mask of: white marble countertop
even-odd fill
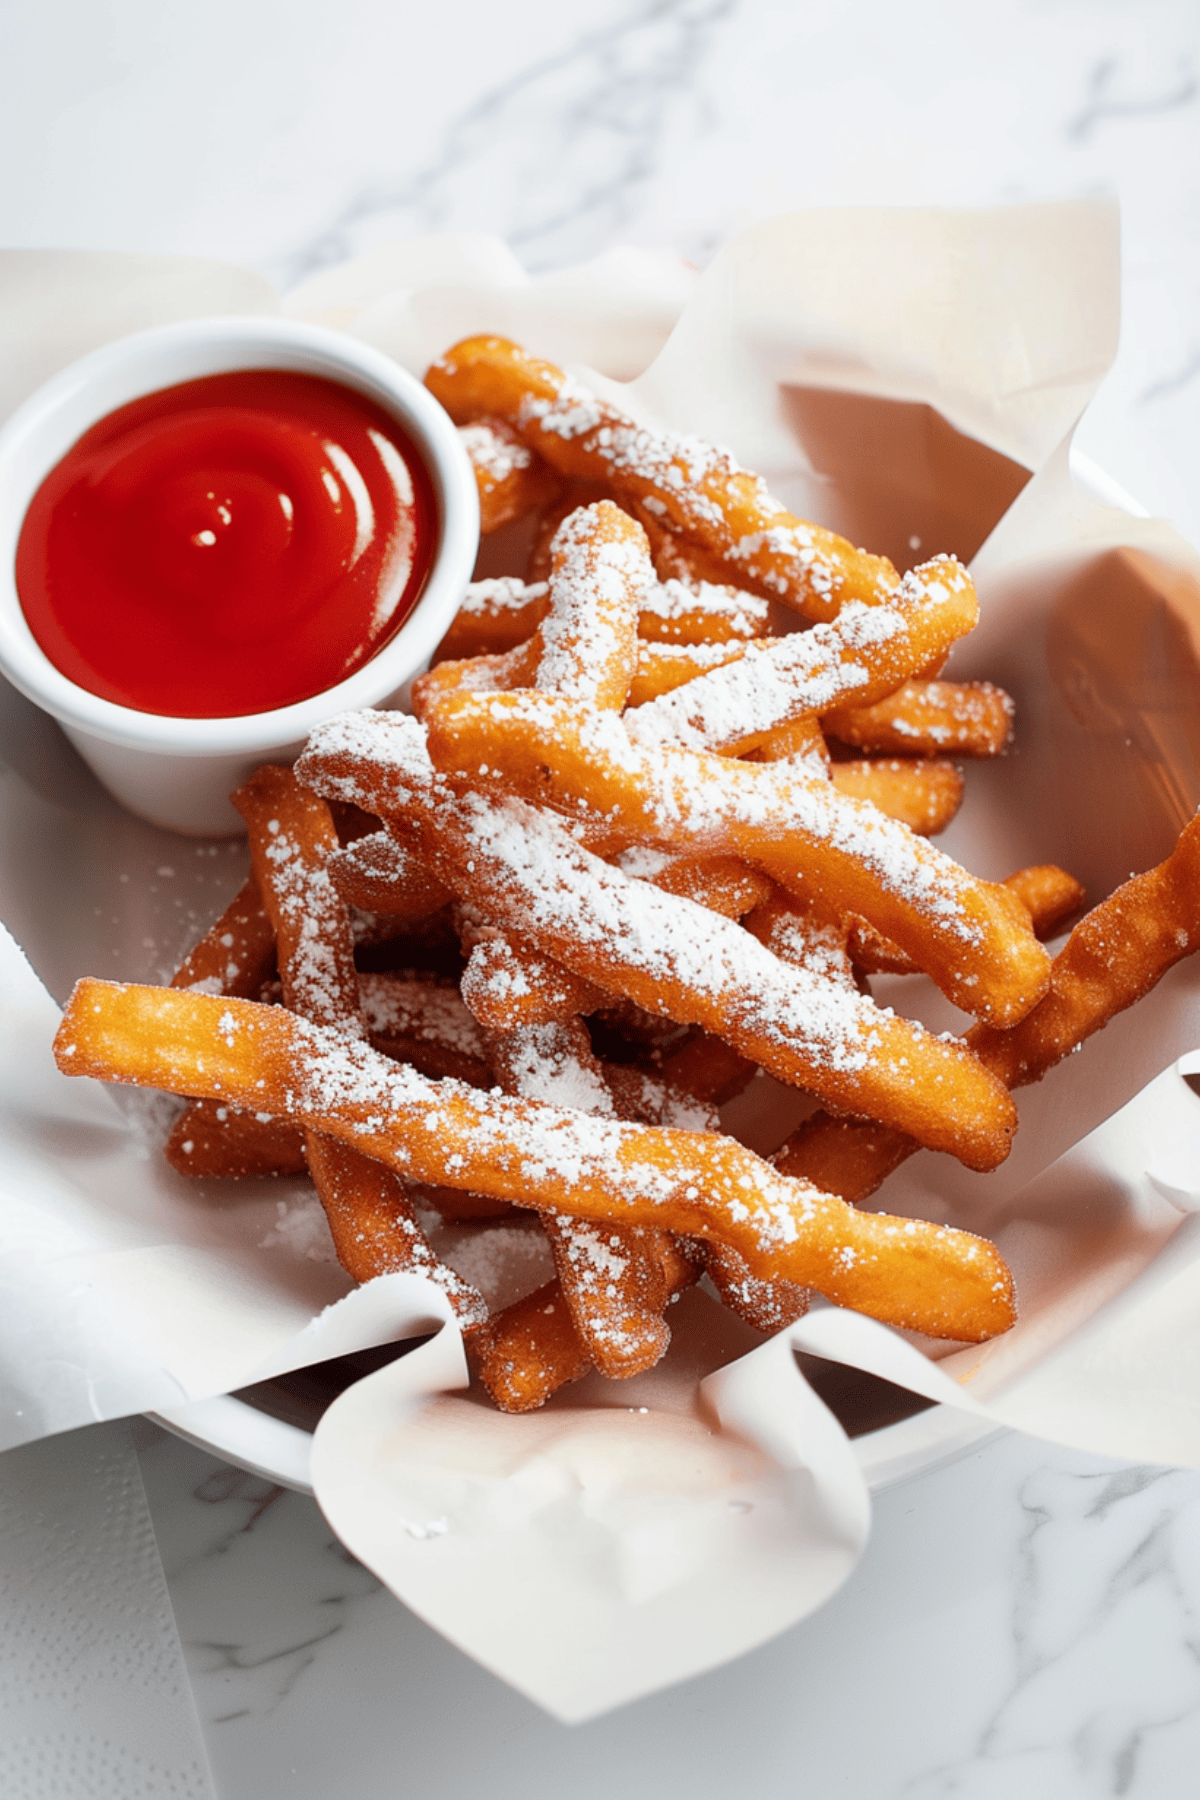
[[[347,255],[414,231],[480,228],[505,235],[531,268],[549,268],[620,243],[673,246],[700,262],[741,225],[797,205],[997,202],[1113,192],[1124,208],[1125,322],[1118,361],[1077,442],[1146,505],[1200,540],[1200,13],[1192,0],[917,0],[900,9],[870,0],[823,8],[780,0],[526,0],[430,9],[407,0],[212,0],[201,10],[143,0],[0,0],[0,244],[185,252],[250,263],[283,285]],[[843,1795],[851,1800],[1192,1794],[1200,1743],[1200,1476],[1126,1468],[1010,1436],[878,1497],[872,1548],[850,1585],[817,1616],[737,1664],[573,1732],[557,1726],[432,1635],[337,1547],[314,1506],[139,1425],[140,1465],[219,1800],[376,1800],[414,1793],[705,1795]]]

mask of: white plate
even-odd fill
[[[167,979],[193,940],[235,892],[247,868],[244,846],[235,842],[196,843],[157,829],[125,813],[99,786],[49,718],[0,681],[0,913],[54,997],[62,1001],[79,975],[94,974],[135,981]],[[295,1420],[320,1414],[310,1381],[304,1403],[297,1405],[295,1376],[256,1390],[254,1403],[231,1395],[157,1414],[157,1422],[230,1461],[288,1487],[309,1491],[310,1432]],[[870,1430],[880,1415],[878,1391],[835,1370],[841,1391],[837,1405],[871,1486],[878,1487],[939,1466],[973,1447],[992,1432],[962,1415],[932,1408]],[[1107,502],[1140,514],[1143,510],[1097,469],[1081,460],[1075,470],[1082,483]]]
[[[234,1396],[222,1396],[178,1409],[147,1415],[156,1423],[180,1437],[278,1485],[311,1494],[311,1433]],[[916,1474],[939,1468],[1003,1433],[1002,1429],[939,1405],[851,1440],[868,1486],[877,1491]]]

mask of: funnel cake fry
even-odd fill
[[[1001,883],[1016,895],[1029,913],[1036,936],[1041,940],[1054,936],[1062,923],[1081,908],[1086,896],[1081,884],[1066,872],[1054,865],[1038,865],[1014,872]],[[849,947],[853,962],[865,973],[911,974],[920,972],[916,963],[864,920],[852,917],[849,921]]]
[[[559,1284],[579,1338],[593,1364],[607,1377],[625,1379],[654,1366],[666,1351],[671,1333],[662,1315],[669,1294],[662,1262],[669,1245],[663,1232],[591,1222],[548,1213],[541,1220],[553,1254]],[[603,1119],[616,1117],[612,1095],[591,1049],[586,1029],[577,1019],[524,1027],[492,1036],[493,1070],[504,1092],[560,1104]]]
[[[897,589],[877,605],[847,604],[831,622],[785,636],[746,644],[740,658],[641,708],[627,723],[633,742],[647,748],[669,744],[736,755],[752,750],[771,733],[807,715],[823,713],[852,699],[860,703],[885,697],[935,654],[943,654],[978,621],[978,605],[971,577],[953,557],[941,557],[907,573]]]
[[[948,826],[960,807],[964,789],[963,775],[950,763],[931,760],[875,759],[831,763],[828,776],[836,791],[852,799],[868,802],[921,837],[936,836]]]
[[[345,904],[382,917],[413,921],[428,917],[447,904],[451,896],[432,876],[414,850],[402,844],[392,832],[380,830],[331,851],[325,860],[329,875]]]
[[[632,499],[722,563],[737,584],[785,602],[815,619],[831,618],[847,600],[876,603],[899,584],[889,560],[868,555],[830,531],[795,518],[771,496],[759,478],[741,469],[729,452],[696,439],[643,428],[559,369],[499,337],[465,339],[432,364],[425,383],[457,423],[491,415],[504,419],[563,476],[609,483],[620,497]]]
[[[733,922],[629,876],[585,851],[554,818],[521,803],[456,791],[430,767],[417,722],[394,715],[344,715],[316,732],[300,765],[305,779],[335,798],[370,790],[376,813],[407,809],[405,829],[416,829],[432,868],[446,884],[485,898],[489,915],[527,936],[554,959],[651,1011],[707,1028],[783,1080],[803,1087],[842,1109],[879,1116],[976,1167],[994,1167],[1005,1156],[1016,1117],[1010,1101],[973,1060],[910,1022],[882,1012],[862,997],[833,991],[806,971],[783,965]],[[745,767],[712,758],[720,770]]]
[[[298,783],[292,770],[266,764],[231,799],[248,824],[252,867],[274,929],[280,977],[287,1008],[351,1043],[365,1038],[348,916],[325,865],[339,844],[328,805]],[[425,1238],[400,1177],[344,1143],[328,1143],[317,1130],[307,1128],[304,1139],[305,1159],[327,1217],[339,1262],[358,1282],[394,1270],[413,1270],[437,1282],[467,1329],[488,1316],[481,1294],[438,1259]]]
[[[509,426],[499,419],[485,419],[460,427],[458,435],[474,471],[479,495],[481,534],[486,536],[548,503],[558,495],[562,482],[542,459],[527,447]]]
[[[469,1341],[470,1358],[478,1377],[500,1411],[520,1414],[538,1409],[560,1388],[582,1378],[591,1371],[593,1364],[575,1329],[557,1278],[498,1312]]]
[[[623,724],[550,696],[523,694],[453,695],[441,700],[429,719],[429,753],[441,768],[477,778],[485,770],[510,790],[580,817],[598,817],[642,843],[680,854],[732,853],[830,914],[859,913],[914,956],[949,997],[966,1010],[1006,1027],[1025,1015],[1047,989],[1048,960],[1017,897],[995,884],[979,881],[930,844],[867,804],[836,792],[829,782],[789,763],[753,764],[665,745],[651,752],[631,743]],[[332,722],[313,737],[314,747],[331,741]],[[317,767],[311,746],[305,766]]]
[[[292,1123],[241,1110],[215,1100],[193,1100],[175,1122],[163,1147],[167,1162],[180,1174],[192,1179],[238,1179],[304,1175],[307,1171],[303,1132]]]
[[[639,641],[637,667],[629,692],[630,718],[638,711],[715,670],[739,662],[746,646],[741,640],[729,638],[710,642],[680,643]]]
[[[531,639],[504,653],[440,662],[413,682],[413,710],[419,718],[425,718],[441,696],[453,692],[500,692],[534,687],[542,655],[540,628]],[[744,649],[742,641],[733,638],[707,643],[667,643],[636,641],[635,667],[628,693],[629,707],[637,709],[712,670],[740,659]]]
[[[454,987],[389,972],[359,975],[359,992],[372,1046],[394,1059],[408,1061],[431,1079],[449,1075],[482,1087],[491,1084],[483,1037]],[[192,1101],[176,1121],[165,1144],[166,1159],[179,1173],[194,1179],[234,1179],[304,1174],[307,1169],[303,1134],[291,1124],[210,1101]]]
[[[1123,884],[1079,922],[1052,963],[1049,992],[1033,1012],[1008,1032],[977,1024],[964,1040],[1009,1089],[1032,1084],[1120,1013],[1148,993],[1173,965],[1200,947],[1200,818],[1198,814],[1184,829],[1172,854],[1161,864]],[[782,1172],[812,1180],[854,1202],[871,1196],[894,1169],[919,1147],[911,1137],[873,1122],[836,1118],[820,1111],[804,1122],[775,1156]]]
[[[171,986],[211,993],[234,994],[243,998],[256,997],[273,972],[275,961],[275,935],[256,880],[250,876],[224,911],[197,943],[172,978]]]
[[[948,755],[970,757],[989,757],[1001,754],[1011,740],[1015,708],[1008,693],[988,682],[962,683],[911,680],[901,684],[891,694],[867,704],[859,702],[824,713],[822,723],[827,734],[846,744],[895,757]]]
[[[507,652],[528,641],[541,622],[549,605],[547,581],[528,583],[516,577],[499,577],[474,582],[468,587],[459,610],[434,654],[432,661],[435,666],[445,661],[459,661]]]
[[[979,1341],[1009,1327],[1013,1317],[1012,1281],[995,1247],[966,1233],[917,1221],[860,1212],[802,1182],[790,1181],[731,1139],[605,1120],[509,1096],[486,1095],[452,1081],[433,1083],[345,1034],[314,1026],[282,1008],[185,992],[87,980],[76,985],[54,1044],[59,1068],[68,1073],[146,1085],[271,1112],[330,1136],[412,1179],[455,1186],[594,1221],[646,1226],[730,1243],[757,1277],[790,1280],[888,1322],[963,1341]]]
[[[693,645],[766,637],[769,629],[769,603],[759,597],[723,584],[700,583],[692,587],[677,579],[653,582],[643,593],[638,623],[639,638],[648,643]],[[529,640],[549,609],[548,582],[529,583],[507,576],[473,583],[433,658],[434,664],[508,652]]]
[[[461,982],[462,999],[479,1023],[489,1031],[500,1032],[521,1026],[563,1021],[595,1010],[607,998],[602,990],[512,935],[495,928],[473,946]]]
[[[671,644],[694,645],[763,638],[769,634],[769,602],[736,587],[702,581],[691,583],[671,578],[659,581],[644,594],[639,622],[639,634],[644,641]]]
[[[638,656],[638,620],[642,596],[655,580],[645,536],[640,526],[608,500],[569,515],[557,532],[551,547],[550,606],[540,626],[541,650],[534,686],[618,713],[626,703]]]
[[[1030,914],[1037,936],[1043,940],[1055,936],[1064,922],[1082,908],[1086,898],[1085,889],[1072,875],[1055,865],[1045,864],[1031,866],[1017,871],[1005,879],[1003,884],[1016,894]]]

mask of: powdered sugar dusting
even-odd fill
[[[881,674],[886,690],[912,671],[896,658],[921,625],[927,625],[951,593],[963,592],[970,582],[964,570],[938,562],[936,578],[923,569],[908,572],[895,595],[875,606],[847,601],[833,621],[775,639],[750,643],[738,660],[636,710],[627,723],[633,741],[646,746],[673,743],[696,749],[729,749],[806,715],[827,712],[868,688],[876,691]]]
[[[487,421],[479,422],[458,427],[458,436],[477,475],[482,474],[491,486],[498,486],[518,472],[529,468],[534,460],[531,451],[507,430]]]
[[[620,707],[624,702],[637,657],[637,622],[643,596],[654,580],[644,533],[608,502],[571,513],[559,528],[552,545],[553,570],[550,586],[550,606],[541,626],[543,649],[536,679],[537,688],[595,704]]]
[[[508,612],[520,612],[535,602],[544,599],[548,593],[548,583],[528,583],[516,577],[500,577],[477,581],[469,585],[460,608],[461,612],[471,617],[492,617]]]

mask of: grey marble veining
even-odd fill
[[[915,1800],[962,1793],[1143,1794],[1183,1792],[1184,1770],[1200,1736],[1200,1563],[1200,1483],[1194,1475],[1154,1469],[1062,1467],[1056,1457],[1023,1480],[1016,1492],[1022,1515],[1014,1553],[1011,1618],[1013,1658],[1011,1679],[982,1724],[967,1756],[922,1772],[901,1790]]]
[[[1111,191],[1123,204],[1126,321],[1118,365],[1081,431],[1081,446],[1151,507],[1200,537],[1200,503],[1191,471],[1200,433],[1200,17],[1193,0],[917,0],[901,8],[860,0],[834,8],[760,0],[609,0],[600,6],[544,0],[427,9],[409,0],[344,0],[335,23],[316,0],[212,0],[196,32],[187,13],[146,0],[7,0],[0,24],[0,242],[189,252],[251,263],[285,286],[310,270],[412,231],[486,229],[508,238],[534,269],[579,259],[621,242],[673,246],[701,264],[732,231],[789,207],[836,204],[989,204]]]
[[[479,228],[485,203],[506,239],[532,271],[596,255],[636,227],[639,205],[665,159],[677,112],[692,103],[720,27],[735,19],[739,0],[648,0],[607,24],[594,18],[564,47],[532,56],[519,69],[471,100],[435,133],[428,158],[396,180],[368,179],[320,236],[292,256],[280,271],[283,285],[393,238],[436,231]]]
[[[752,1790],[771,1799],[845,1794],[848,1800],[985,1800],[1187,1796],[1200,1743],[1200,1678],[1196,1606],[1200,1581],[1200,1475],[1129,1468],[1010,1435],[942,1470],[877,1496],[873,1544],[853,1581],[820,1614],[731,1666],[573,1731],[558,1726],[441,1641],[335,1548],[314,1504],[227,1471],[200,1452],[162,1438],[144,1441],[142,1465],[180,1631],[221,1796],[326,1795],[340,1779],[359,1800],[434,1789],[458,1797],[485,1787],[500,1800],[565,1788],[587,1800],[619,1791],[676,1798]]]

